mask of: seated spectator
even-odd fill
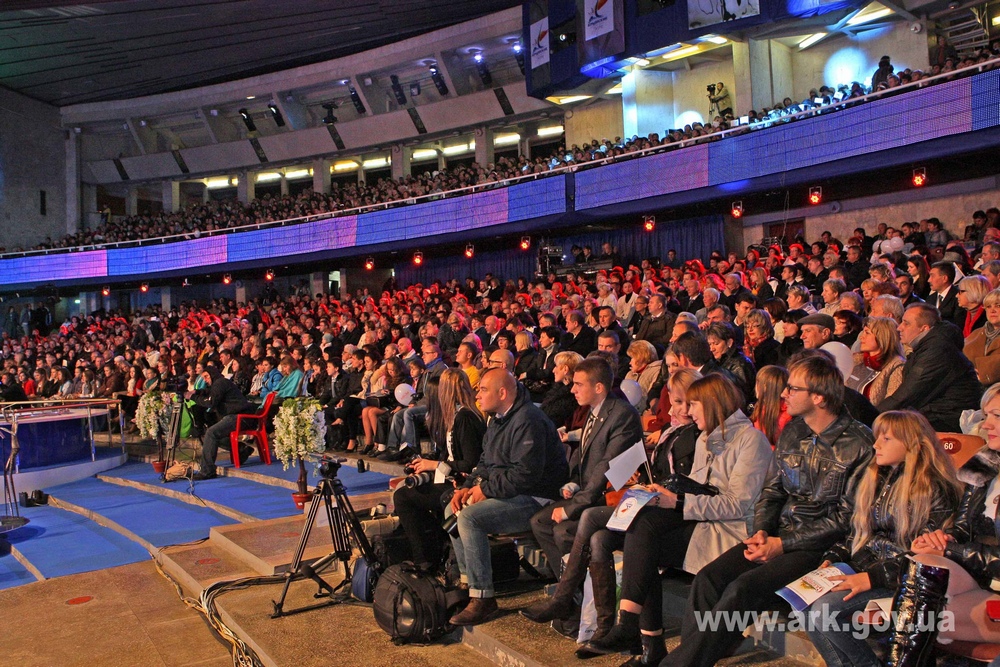
[[[628,348],[629,366],[629,371],[624,378],[636,381],[642,390],[643,398],[640,404],[640,413],[648,406],[650,388],[655,384],[661,373],[661,361],[657,359],[656,351],[652,344],[644,340],[636,340]]]
[[[750,418],[755,428],[764,433],[774,449],[784,428],[791,419],[785,402],[782,396],[788,380],[788,372],[783,366],[775,365],[761,367],[757,373],[755,389],[756,399]]]
[[[988,280],[982,276],[968,276],[958,281],[957,306],[965,312],[964,325],[962,329],[963,337],[968,338],[976,330],[982,327],[986,321],[986,316],[983,301],[991,288]]]
[[[834,340],[845,345],[849,348],[853,346],[863,326],[863,319],[853,311],[847,310],[839,310],[834,313],[834,319],[835,325],[834,332]]]
[[[565,442],[564,432],[569,426],[570,420],[578,408],[578,404],[571,390],[573,375],[578,364],[584,360],[575,351],[557,352],[554,357],[553,375],[554,381],[550,387],[545,393],[539,409],[560,429],[560,437]]]
[[[913,349],[904,365],[901,387],[877,405],[879,412],[909,408],[921,412],[938,432],[960,432],[959,418],[963,410],[975,408],[983,391],[973,365],[962,352],[963,339],[959,330],[947,322],[942,322],[938,311],[930,304],[914,304],[906,309],[899,330],[901,343]]]
[[[564,449],[551,422],[530,401],[526,391],[519,387],[513,375],[503,370],[489,369],[481,379],[477,402],[484,413],[491,416],[483,443],[483,456],[465,484],[456,490],[445,515],[457,514],[457,537],[452,537],[452,544],[463,582],[469,585],[470,601],[468,606],[449,620],[455,626],[476,625],[489,620],[498,610],[494,590],[488,537],[490,533],[527,531],[530,527],[530,518],[538,512],[545,500],[554,500],[560,497],[560,489],[568,478],[568,467]]]
[[[408,463],[414,474],[433,473],[433,482],[410,487],[399,485],[393,496],[395,512],[410,544],[414,562],[436,570],[441,567],[446,536],[441,528],[445,494],[453,490],[455,486],[446,479],[450,476],[470,474],[480,460],[486,426],[485,419],[476,404],[474,393],[466,375],[461,370],[448,368],[440,376],[429,378],[426,387],[430,396],[427,424],[437,451],[445,453],[441,461],[417,457]]]
[[[706,332],[706,338],[714,358],[721,368],[725,369],[734,381],[736,386],[744,396],[744,406],[754,402],[756,369],[753,362],[749,360],[735,344],[735,329],[730,323],[713,323]]]
[[[989,292],[983,300],[986,319],[985,325],[975,330],[965,340],[963,352],[974,364],[979,379],[984,387],[989,387],[1000,380],[1000,350],[1000,290],[995,289]]]
[[[217,476],[215,463],[218,449],[231,449],[230,435],[236,428],[237,414],[255,411],[255,406],[249,402],[235,384],[222,376],[220,370],[214,366],[209,366],[203,373],[203,378],[209,389],[208,397],[199,396],[195,400],[218,419],[204,434],[199,471],[192,476],[195,481],[211,479]],[[242,463],[254,449],[240,442],[237,455]]]
[[[858,340],[863,360],[855,366],[845,383],[848,388],[861,392],[872,404],[877,405],[897,391],[902,383],[905,360],[896,322],[888,318],[870,317],[864,326]]]

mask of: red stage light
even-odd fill
[[[473,244],[467,244],[465,251],[465,256],[470,259],[473,258],[475,252]]]
[[[736,201],[732,203],[731,210],[731,216],[734,218],[741,218],[744,212],[742,201]]]
[[[520,245],[521,251],[526,251],[530,249],[531,244],[531,240],[529,236],[525,236],[521,238]]]
[[[267,281],[273,281],[275,274],[273,270],[267,270],[265,273],[264,279]]]
[[[368,258],[367,258],[365,262],[364,267],[366,270],[373,270],[374,266],[374,259],[370,257]]]
[[[813,205],[818,205],[822,200],[822,188],[819,186],[815,186],[810,188],[809,193],[809,203]]]
[[[228,274],[224,274],[222,282],[223,282],[223,284],[227,285],[231,284],[232,280],[232,279],[231,275],[227,273]]]
[[[111,288],[108,286],[104,286],[106,287],[103,287],[101,292],[102,296],[106,297],[110,296],[111,292]]]
[[[643,226],[646,232],[650,232],[654,231],[655,227],[655,217],[651,215],[647,215],[643,217]]]
[[[925,185],[927,181],[926,168],[919,168],[913,170],[912,182],[915,187],[921,187]]]
[[[413,258],[413,263],[418,266],[422,264],[423,260],[423,257],[422,252],[418,252],[420,251],[414,253]]]
[[[144,293],[148,292],[149,288],[149,284],[147,283],[142,283],[140,286],[140,291]]]

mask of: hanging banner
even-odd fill
[[[529,33],[530,35],[530,61],[532,69],[536,68],[549,62],[549,30],[548,17],[546,17],[530,25]]]
[[[688,0],[688,13],[689,29],[694,30],[719,23],[733,21],[760,15],[760,0]]]
[[[615,27],[615,0],[584,0],[584,14],[585,40],[590,40],[613,31]]]

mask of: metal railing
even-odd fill
[[[790,122],[833,112],[904,92],[911,92],[961,77],[973,75],[996,67],[1000,62],[999,57],[967,67],[929,77],[890,89],[872,92],[861,96],[837,100],[805,110],[787,114],[774,118],[768,116],[751,123],[713,132],[708,135],[659,145],[597,160],[568,164],[541,172],[450,190],[374,204],[297,217],[213,230],[192,232],[156,237],[78,246],[0,253],[0,259],[122,248],[133,248],[285,226],[390,209],[476,193],[577,171],[721,140],[729,136],[767,129]]]

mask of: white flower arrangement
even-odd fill
[[[326,446],[325,442],[326,428],[325,417],[320,404],[316,399],[303,397],[286,399],[282,404],[274,420],[275,429],[273,442],[275,455],[282,463],[285,471],[297,461],[303,462],[310,453],[322,453]]]
[[[136,414],[136,423],[138,427],[140,436],[145,439],[154,439],[158,434],[166,432],[169,421],[169,410],[175,394],[171,392],[159,391],[152,391],[144,394],[140,397]]]

